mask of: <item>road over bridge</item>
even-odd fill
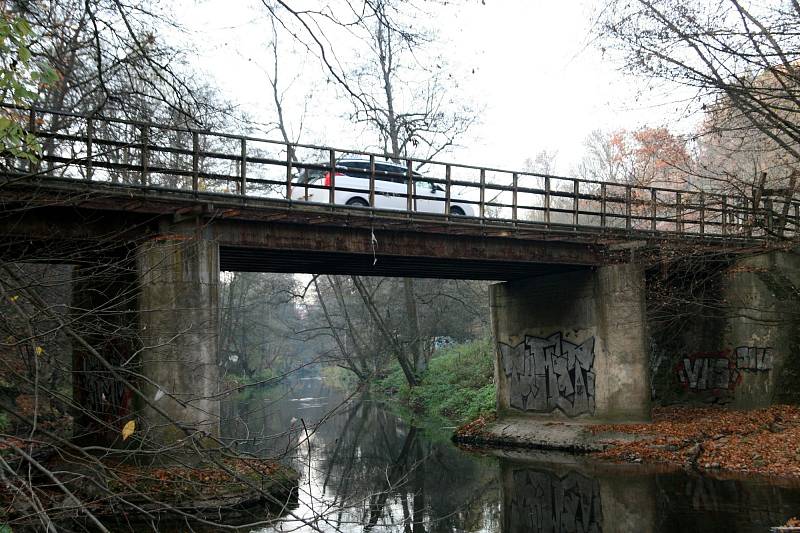
[[[7,157],[0,167],[0,248],[4,261],[72,262],[82,267],[111,259],[121,268],[119,277],[76,288],[78,299],[112,301],[120,283],[137,288],[136,307],[114,315],[114,320],[134,320],[141,334],[137,345],[112,355],[76,350],[75,394],[91,405],[99,368],[103,372],[132,353],[141,353],[144,390],[151,399],[159,389],[169,392],[159,411],[150,405],[118,409],[120,420],[134,415],[157,428],[165,411],[175,420],[214,433],[218,429],[217,301],[220,270],[478,279],[506,281],[493,287],[491,298],[497,354],[498,406],[504,412],[603,419],[640,419],[649,417],[648,349],[644,261],[690,254],[724,257],[735,267],[751,255],[790,246],[798,235],[800,203],[792,191],[756,190],[734,195],[731,191],[613,183],[417,159],[388,162],[380,154],[292,143],[171,126],[8,107],[5,111],[25,120],[44,148],[42,158],[34,162]],[[758,269],[777,269],[793,280],[800,269],[792,260],[772,256],[771,263],[732,271],[720,297],[744,308],[753,299],[764,301],[773,315],[784,310],[753,278]],[[714,342],[748,346],[757,335],[777,346],[789,346],[789,331],[779,324],[755,333],[753,323],[718,317],[725,337]],[[775,385],[771,377],[752,384],[753,391]],[[120,387],[117,377],[104,377]]]
[[[0,197],[6,214],[0,221],[0,236],[10,253],[15,244],[48,239],[60,242],[91,242],[104,236],[123,235],[132,240],[161,235],[193,235],[219,243],[222,270],[338,273],[508,280],[553,270],[552,265],[599,265],[627,260],[626,249],[702,249],[718,253],[750,250],[774,239],[794,236],[800,217],[800,201],[755,192],[750,196],[611,183],[413,159],[401,161],[408,173],[398,175],[380,170],[383,157],[366,152],[278,142],[258,138],[34,110],[23,113],[45,149],[40,163],[7,165]],[[371,206],[344,205],[340,194],[362,195]],[[448,214],[456,201],[472,210],[468,217]],[[344,170],[342,159],[363,159],[365,168]],[[396,201],[399,193],[380,191],[385,183],[401,184],[400,209]],[[333,176],[329,182],[297,179],[315,174]],[[345,176],[360,176],[358,189]],[[328,202],[297,200],[309,196]]]

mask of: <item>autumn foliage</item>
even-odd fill
[[[683,407],[666,407],[653,409],[653,424],[621,424],[592,426],[594,432],[612,431],[636,435],[644,438],[635,442],[617,442],[613,447],[596,455],[618,461],[641,462],[664,462],[701,470],[725,470],[743,473],[795,478],[800,477],[800,406],[776,405],[751,411],[737,411],[714,407],[697,408]]]

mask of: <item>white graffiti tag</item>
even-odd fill
[[[593,370],[595,337],[578,344],[565,340],[560,332],[544,338],[525,335],[525,341],[515,346],[499,343],[499,347],[504,373],[508,379],[509,395],[509,402],[512,407],[525,411],[548,412],[558,409],[569,416],[573,416],[585,413],[593,413],[595,409],[595,375]]]

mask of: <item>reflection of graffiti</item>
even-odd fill
[[[499,343],[503,370],[508,379],[510,405],[516,409],[540,412],[551,412],[557,408],[569,416],[573,416],[584,413],[593,413],[595,409],[595,376],[593,369],[595,341],[593,337],[580,344],[575,344],[562,338],[561,333],[556,333],[545,338],[525,336],[525,341],[515,346]]]
[[[510,531],[551,533],[562,532],[602,532],[602,517],[601,500],[599,483],[595,480],[574,472],[570,472],[562,478],[550,473],[527,469],[513,471],[513,495],[509,503],[506,526],[503,530]]]
[[[717,392],[732,391],[742,380],[741,371],[757,371],[770,370],[772,366],[772,356],[770,348],[764,348],[741,346],[732,351],[726,350],[719,352],[700,352],[681,359],[676,366],[676,373],[681,384],[686,388],[692,391],[706,391]]]

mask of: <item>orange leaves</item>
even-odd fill
[[[649,462],[664,462],[682,465],[691,464],[702,469],[716,469],[763,474],[785,477],[800,477],[800,407],[779,405],[751,411],[735,411],[718,408],[699,408],[675,407],[654,409],[652,424],[619,424],[593,427],[593,431],[612,431],[651,436],[641,441],[626,443],[619,443],[610,449],[600,453],[602,457],[618,460],[643,460]]]
[[[492,421],[496,418],[495,414],[487,417],[480,417],[457,428],[456,434],[461,437],[465,437],[480,435],[488,422]]]
[[[635,131],[619,130],[603,135],[606,139],[599,141],[602,146],[598,152],[597,146],[594,150],[616,168],[615,175],[605,177],[618,181],[623,181],[645,186],[677,187],[682,188],[685,169],[690,158],[685,141],[664,127],[656,128],[644,127]]]
[[[124,482],[140,491],[155,494],[180,494],[186,496],[206,494],[210,490],[225,490],[245,478],[270,477],[279,469],[279,465],[271,461],[255,459],[229,459],[222,459],[223,468],[212,464],[194,468],[175,465],[153,468],[128,465],[115,465],[111,467]]]

